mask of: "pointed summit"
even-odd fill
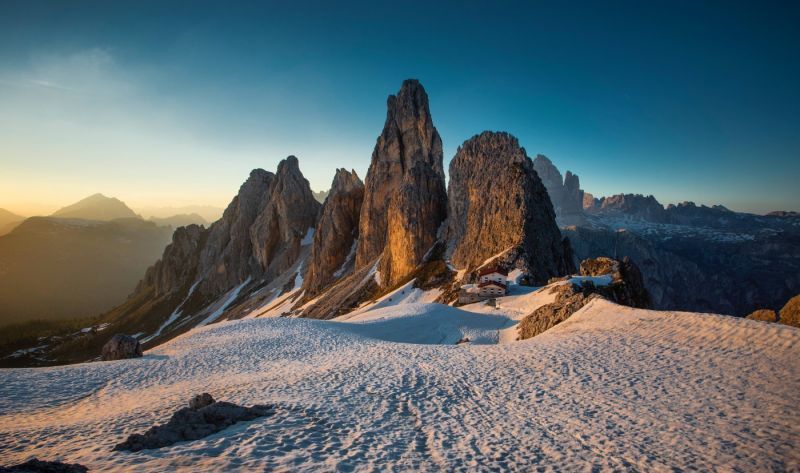
[[[418,80],[405,80],[398,94],[390,96],[387,101],[387,115],[383,130],[377,141],[365,182],[364,203],[361,210],[359,226],[359,241],[356,257],[356,268],[367,266],[383,255],[380,266],[383,283],[389,285],[401,279],[414,268],[435,241],[437,229],[446,216],[446,194],[444,180],[442,142],[431,118],[427,94]]]
[[[363,199],[364,185],[354,170],[337,169],[328,197],[322,207],[314,236],[311,254],[303,286],[305,297],[309,299],[319,293],[330,283],[349,274],[353,269],[355,245],[358,239],[358,221]]]

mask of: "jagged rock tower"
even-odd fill
[[[530,276],[533,282],[543,284],[551,277],[563,275],[573,270],[568,241],[563,240],[556,223],[554,210],[547,192],[524,149],[520,147],[517,139],[508,133],[487,131],[464,142],[451,162],[449,171],[450,181],[448,192],[449,214],[446,231],[448,247],[447,256],[455,267],[470,271],[492,260],[501,260],[504,266],[520,268]]]
[[[436,240],[439,227],[446,216],[447,204],[443,166],[442,141],[432,121],[426,92],[418,80],[405,80],[397,95],[388,96],[387,115],[383,130],[377,141],[365,182],[364,199],[359,222],[359,238],[355,263],[356,269],[374,264],[380,258],[379,267],[381,286],[390,286],[402,280],[410,274]]]
[[[330,191],[322,207],[319,219],[316,226],[311,254],[304,279],[303,288],[306,300],[315,296],[336,279],[350,273],[353,267],[355,250],[359,234],[359,220],[364,194],[364,185],[354,170],[337,169]]]

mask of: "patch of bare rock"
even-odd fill
[[[143,352],[140,342],[135,338],[131,336],[123,334],[116,334],[102,347],[101,360],[108,361],[135,358],[143,356]]]
[[[550,291],[556,294],[556,300],[537,309],[522,320],[518,326],[519,339],[524,340],[540,334],[567,319],[596,297],[602,297],[622,305],[640,308],[650,308],[651,302],[649,294],[644,286],[641,273],[636,265],[627,257],[620,261],[605,257],[584,260],[580,266],[580,275],[589,277],[610,276],[611,280],[608,284],[596,285],[591,280],[584,280],[579,284],[571,282],[554,286]]]
[[[246,407],[223,401],[215,401],[208,392],[192,397],[188,407],[182,408],[175,412],[166,424],[153,426],[143,434],[132,434],[123,442],[115,446],[114,450],[136,451],[166,447],[181,441],[197,440],[223,430],[237,422],[248,421],[274,413],[274,407],[270,405],[254,405],[250,407]]]
[[[800,294],[789,300],[778,312],[768,309],[760,309],[753,312],[746,317],[748,319],[774,323],[779,323],[800,328]]]
[[[85,473],[90,470],[86,467],[79,464],[71,464],[59,462],[48,461],[44,461],[34,458],[24,463],[7,467],[0,466],[0,473]]]

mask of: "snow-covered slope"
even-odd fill
[[[141,359],[46,368],[0,371],[0,459],[9,464],[34,456],[82,463],[98,471],[378,471],[529,470],[535,467],[565,471],[616,470],[631,471],[796,471],[800,454],[800,329],[716,315],[638,310],[595,299],[564,323],[530,340],[506,344],[454,344],[454,338],[468,335],[489,343],[493,332],[514,320],[501,307],[519,310],[524,297],[531,304],[545,303],[543,290],[505,298],[496,316],[433,304],[400,305],[367,311],[348,321],[269,318],[222,322],[196,329],[152,350]],[[216,398],[244,404],[276,403],[277,415],[237,425],[201,440],[138,453],[111,452],[111,448],[126,436],[165,419],[192,395],[206,390]]]

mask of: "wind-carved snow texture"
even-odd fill
[[[505,344],[415,344],[399,342],[453,342],[456,335],[471,333],[487,340],[494,330],[549,298],[540,290],[499,299],[499,312],[483,304],[456,308],[429,303],[386,307],[361,314],[355,322],[276,318],[222,322],[194,330],[152,350],[139,359],[48,368],[0,370],[0,458],[9,465],[36,457],[84,464],[97,471],[389,471],[561,470],[679,471],[791,471],[800,460],[800,329],[717,315],[631,309],[596,299],[563,323],[530,340]],[[110,451],[116,443],[168,416],[192,393],[205,392],[237,404],[276,404],[275,415],[236,425],[203,439],[136,453]]]

